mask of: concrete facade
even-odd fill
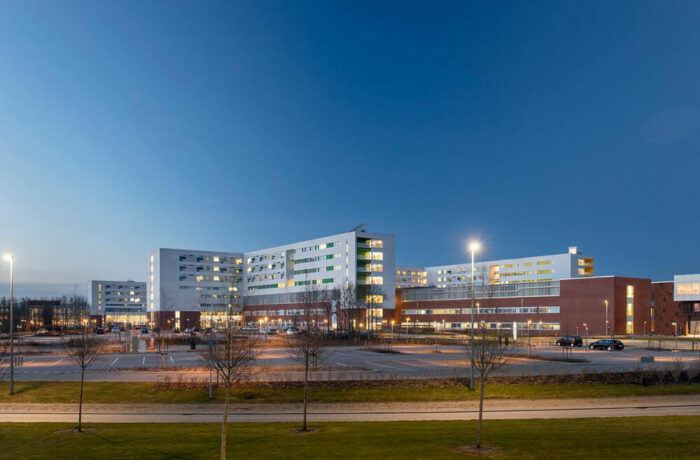
[[[147,304],[147,282],[135,281],[90,280],[88,284],[88,297],[90,304],[90,316],[102,316],[107,323],[121,323],[142,324],[146,322]]]

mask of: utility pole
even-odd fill
[[[14,255],[6,254],[3,259],[10,263],[10,295],[9,318],[9,329],[10,351],[10,372],[9,395],[14,395],[14,320],[13,316],[14,304],[13,286],[14,268]]]
[[[474,345],[474,315],[475,285],[475,270],[474,263],[475,253],[480,247],[477,242],[472,242],[469,246],[471,254],[471,306],[470,310],[471,316],[470,324],[471,348],[470,384],[470,390],[474,390],[474,375],[475,365],[474,354],[475,350]]]

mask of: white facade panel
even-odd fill
[[[700,301],[700,274],[688,274],[684,275],[674,275],[674,301]]]

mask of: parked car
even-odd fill
[[[117,327],[112,327],[111,329],[111,333],[119,333],[119,328]]]
[[[49,334],[49,331],[45,328],[39,328],[35,333],[36,336],[44,336]]]
[[[144,334],[148,334],[148,329],[144,327],[144,328],[141,329],[141,333]]]
[[[193,329],[191,328],[186,328],[184,332],[188,334],[192,333],[193,331]]]
[[[287,335],[295,335],[299,334],[300,331],[297,328],[293,327],[291,327],[286,330]]]
[[[98,334],[104,334],[105,332],[105,330],[103,328],[99,327],[95,329],[95,333]]]
[[[556,341],[557,346],[579,347],[583,347],[583,342],[581,336],[563,336]]]
[[[590,344],[589,347],[592,350],[598,349],[599,350],[606,350],[610,351],[615,350],[620,350],[624,349],[624,344],[620,340],[614,339],[604,339],[596,341]]]

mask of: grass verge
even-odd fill
[[[602,383],[584,384],[494,384],[486,386],[485,398],[522,399],[551,399],[700,394],[700,384],[675,384],[648,386],[629,384],[606,384]],[[374,385],[345,387],[340,386],[324,387],[310,387],[309,392],[310,401],[331,403],[350,402],[403,402],[476,400],[479,392],[471,392],[462,385],[429,386],[421,383],[393,383],[389,381],[385,386]],[[223,389],[215,389],[213,401],[208,399],[208,389],[201,387],[194,388],[180,387],[161,389],[155,383],[143,382],[86,382],[84,399],[85,403],[148,403],[171,404],[196,403],[222,403]],[[79,386],[77,382],[15,382],[15,396],[8,396],[8,384],[4,381],[0,386],[0,403],[77,403]],[[295,403],[301,401],[302,393],[300,389],[271,386],[249,386],[238,387],[232,391],[232,401],[250,403]]]
[[[301,434],[293,432],[294,424],[284,423],[231,424],[228,428],[228,458],[370,458],[393,459],[419,458],[442,459],[470,458],[469,454],[459,452],[457,448],[474,443],[476,423],[472,421],[427,422],[356,422],[312,424],[315,432]],[[700,422],[700,417],[642,417],[595,419],[486,421],[484,425],[484,443],[498,448],[498,458],[536,459],[544,457],[574,459],[609,458],[678,459],[700,457],[692,431]],[[3,448],[0,452],[0,459],[35,458],[69,459],[82,458],[158,459],[162,458],[209,459],[218,457],[220,424],[89,424],[87,434],[70,433],[71,424],[31,424],[0,424],[0,436]]]

